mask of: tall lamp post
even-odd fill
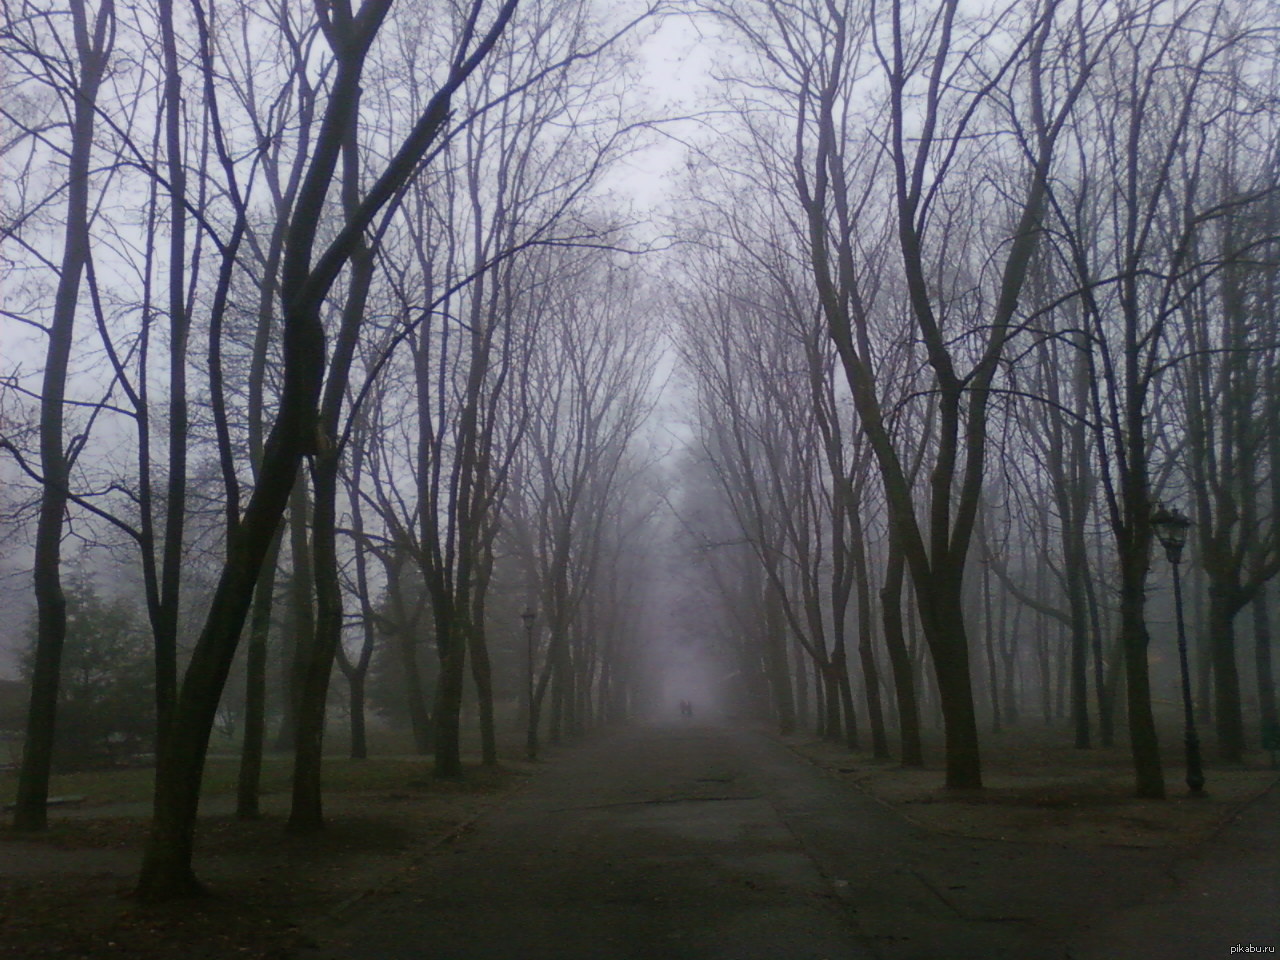
[[[536,615],[532,607],[527,607],[520,615],[524,625],[526,638],[526,655],[527,707],[528,711],[527,722],[527,758],[535,761],[537,753],[537,723],[534,705],[534,628]]]
[[[1187,644],[1184,624],[1180,572],[1180,564],[1191,521],[1179,512],[1160,505],[1149,519],[1156,536],[1164,548],[1173,573],[1176,624],[1184,715],[1184,740],[1186,767],[1186,782],[1192,794],[1201,795],[1205,784],[1198,738],[1195,725],[1187,653]]]

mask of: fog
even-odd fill
[[[236,758],[235,815],[260,818],[263,771],[289,760],[288,828],[308,834],[326,823],[323,769],[337,759],[413,758],[436,784],[536,770],[613,736],[649,759],[676,797],[731,783],[715,802],[758,801],[808,763],[890,805],[1006,789],[1018,804],[1106,805],[1088,831],[1122,830],[1118,801],[1210,793],[1244,804],[1279,730],[1271,637],[1280,551],[1280,77],[1275,4],[1212,0],[1010,5],[552,0],[276,5],[247,0],[123,9],[99,0],[44,0],[0,10],[3,171],[0,350],[0,727],[18,830],[43,831],[63,773],[155,769],[155,816],[137,892],[145,900],[198,892],[191,841],[207,757]],[[839,803],[805,779],[814,805]]]

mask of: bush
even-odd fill
[[[154,732],[154,673],[149,638],[134,604],[122,598],[102,599],[89,582],[78,578],[67,585],[67,634],[63,652],[54,761],[58,770],[76,770],[116,764],[149,748]],[[23,676],[29,680],[34,660],[34,623],[29,630],[30,644],[22,663]]]

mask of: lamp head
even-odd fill
[[[1171,563],[1178,563],[1181,558],[1181,553],[1188,537],[1191,520],[1176,510],[1170,510],[1160,503],[1151,516],[1149,521],[1157,538],[1162,544]]]

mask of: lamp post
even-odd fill
[[[1179,512],[1159,505],[1150,518],[1150,522],[1156,536],[1164,548],[1173,573],[1176,624],[1184,715],[1184,742],[1186,766],[1186,782],[1192,794],[1202,795],[1205,779],[1202,767],[1199,742],[1195,725],[1189,673],[1180,576],[1180,564],[1191,521]]]
[[[534,706],[534,629],[536,614],[532,607],[527,607],[520,615],[524,625],[526,638],[526,655],[527,707],[528,711],[527,722],[527,756],[530,761],[537,758],[537,741],[536,718]]]

